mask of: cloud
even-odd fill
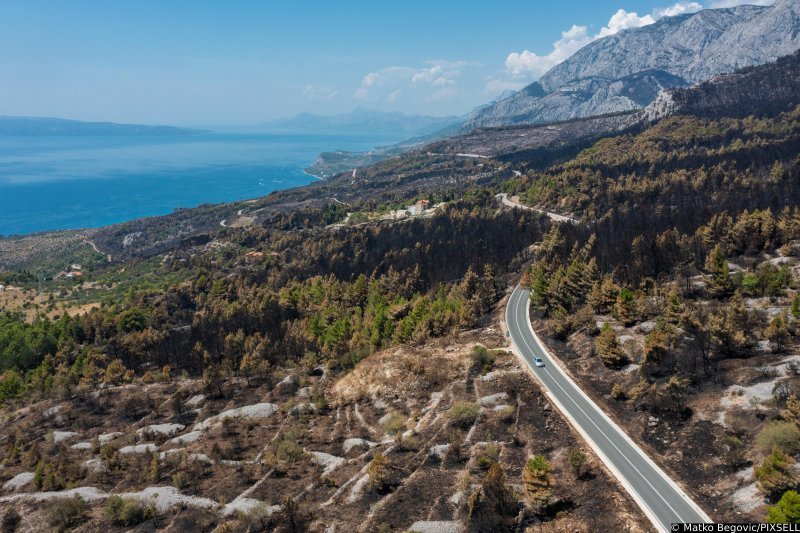
[[[363,100],[375,102],[384,101],[392,104],[397,101],[403,96],[409,95],[430,100],[437,100],[458,95],[461,91],[456,87],[457,79],[462,75],[460,68],[473,64],[465,62],[428,61],[426,67],[416,68],[401,66],[394,66],[368,73],[363,77],[360,85],[355,92],[356,98]]]
[[[747,5],[768,6],[773,4],[775,0],[714,0],[716,1],[711,1],[708,7],[713,8],[724,8],[735,7],[741,5]]]
[[[439,64],[431,67],[423,69],[413,75],[411,83],[416,85],[421,84],[430,84],[436,86],[442,86],[455,85],[455,77],[459,76],[460,72],[457,70],[447,70]]]
[[[704,8],[700,3],[692,1],[688,2],[681,1],[667,8],[658,8],[654,9],[653,14],[656,19],[659,19],[663,17],[670,17],[688,13],[694,13]]]
[[[552,51],[545,55],[539,55],[526,49],[522,53],[512,52],[507,57],[505,63],[507,69],[513,77],[525,77],[532,75],[537,78],[543,74],[552,67],[568,58],[593,39],[587,35],[587,26],[573,25],[569,30],[562,32],[560,39],[554,43]]]
[[[587,26],[575,25],[561,34],[561,38],[554,43],[551,52],[541,55],[527,50],[509,53],[505,62],[506,70],[515,78],[537,79],[551,68],[565,60],[586,45],[597,39],[613,35],[623,30],[642,27],[654,23],[661,18],[696,12],[703,9],[703,5],[696,1],[682,0],[668,7],[654,9],[651,14],[640,15],[636,12],[629,12],[623,9],[617,10],[610,18],[607,24],[594,34],[589,33]],[[711,2],[711,7],[728,7],[745,3],[761,5],[771,5],[775,0],[716,0]]]
[[[656,21],[654,17],[650,15],[639,16],[636,12],[628,12],[623,9],[619,9],[610,19],[608,24],[602,28],[598,34],[591,39],[595,39],[613,35],[625,29],[642,27],[653,23]]]
[[[629,12],[620,8],[609,20],[608,24],[600,29],[597,34],[590,35],[586,26],[573,25],[570,29],[562,32],[560,40],[554,42],[552,51],[545,55],[540,55],[528,50],[518,53],[514,51],[507,56],[505,63],[507,69],[513,77],[539,77],[552,67],[560,63],[572,55],[585,45],[597,39],[615,34],[625,29],[641,27],[655,22],[657,20],[651,15],[640,16],[635,12]]]
[[[302,95],[305,100],[312,101],[327,101],[332,99],[338,95],[338,91],[326,86],[307,85],[304,89]]]

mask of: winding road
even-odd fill
[[[567,222],[575,224],[579,221],[561,214],[554,213],[517,203],[513,201],[509,198],[507,193],[501,193],[496,195],[496,198],[500,199],[503,204],[509,207],[517,208],[526,210],[535,211],[546,215],[547,217],[556,222]]]
[[[708,523],[713,522],[693,500],[672,480],[590,399],[554,361],[532,328],[529,318],[529,292],[517,285],[506,306],[505,320],[515,351],[527,364],[544,387],[548,396],[581,435],[609,469],[614,474],[659,531],[670,531],[673,523]],[[541,358],[544,362],[545,367],[535,367],[534,356]]]

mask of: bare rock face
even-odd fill
[[[735,8],[702,10],[696,13],[664,18],[651,25],[623,31],[588,44],[568,59],[550,70],[538,81],[515,94],[475,111],[463,126],[466,131],[477,127],[543,123],[641,109],[655,101],[660,91],[691,86],[715,76],[751,66],[763,64],[792,53],[800,46],[800,0],[777,0],[773,6],[740,6]],[[659,105],[668,105],[664,99]]]
[[[653,122],[665,117],[672,115],[676,110],[676,104],[671,93],[667,91],[660,91],[655,100],[642,111],[643,119],[647,122]]]

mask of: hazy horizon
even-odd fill
[[[606,1],[573,0],[556,4],[510,0],[499,7],[492,3],[444,1],[382,5],[361,1],[336,4],[313,2],[272,5],[258,2],[243,2],[224,6],[209,2],[143,2],[123,4],[88,1],[69,3],[44,1],[6,4],[0,24],[0,44],[6,52],[0,59],[6,82],[0,86],[0,115],[65,118],[72,120],[214,128],[249,126],[306,112],[324,115],[344,114],[358,107],[432,116],[461,115],[507,91],[520,89],[594,39],[655,22],[658,18],[696,11],[703,7],[723,7],[745,3],[770,4],[771,0],[660,1],[656,0]]]

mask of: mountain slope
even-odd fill
[[[547,122],[638,109],[652,102],[659,90],[692,85],[716,75],[749,66],[762,64],[793,52],[800,46],[800,0],[780,0],[770,7],[746,6],[724,9],[705,10],[692,14],[664,18],[648,26],[624,31],[588,44],[567,60],[551,69],[542,78],[511,97],[478,111],[464,125],[465,130],[483,126]]]
[[[791,55],[783,57],[772,63],[744,69],[731,74],[717,76],[690,88],[674,89],[661,92],[656,99],[642,111],[645,120],[652,121],[666,116],[679,114],[710,118],[727,117],[744,117],[750,115],[772,115],[789,110],[800,104],[800,50]]]

